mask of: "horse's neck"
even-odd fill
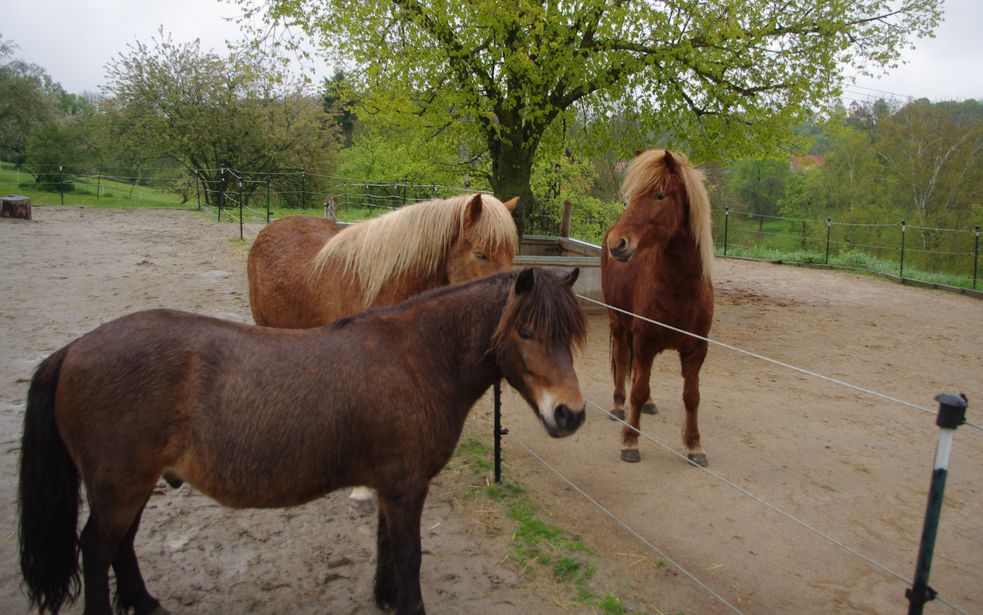
[[[652,268],[653,274],[657,279],[678,288],[682,286],[697,286],[707,283],[704,277],[700,251],[695,241],[690,236],[677,236],[653,246],[654,250],[655,264]]]
[[[451,375],[449,384],[472,389],[463,393],[477,400],[498,376],[491,353],[492,336],[497,325],[504,303],[499,297],[480,292],[476,286],[471,288],[444,295],[438,299],[416,303],[407,312],[407,317],[419,323],[417,329],[420,347],[429,349],[429,359],[434,365],[433,373]]]

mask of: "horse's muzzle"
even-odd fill
[[[577,431],[584,422],[586,414],[584,407],[577,411],[573,411],[565,404],[561,404],[554,410],[554,425],[553,429],[548,429],[549,434],[553,437],[564,437],[572,434]]]
[[[609,244],[608,249],[609,254],[616,260],[620,262],[626,262],[630,259],[634,252],[626,238],[622,237],[616,246],[612,247]]]

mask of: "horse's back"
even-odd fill
[[[341,230],[337,223],[321,218],[306,216],[289,216],[270,223],[259,233],[250,250],[247,267],[248,271],[250,308],[256,325],[290,328],[300,328],[326,324],[317,320],[318,298],[311,284],[310,274],[315,256],[325,243]]]

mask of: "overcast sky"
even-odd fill
[[[239,27],[223,18],[238,16],[238,8],[216,0],[35,0],[15,2],[10,0],[0,10],[0,35],[18,45],[17,58],[40,65],[70,93],[96,92],[105,81],[104,66],[135,41],[150,42],[161,25],[178,43],[201,39],[203,50],[225,53],[225,40],[241,38]],[[880,80],[863,78],[847,88],[845,99],[867,101],[881,96],[927,98],[934,101],[983,97],[983,0],[944,0],[944,19],[934,39],[916,41],[917,49],[906,54],[907,63]]]

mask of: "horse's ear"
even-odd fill
[[[519,295],[529,291],[533,287],[535,279],[534,276],[534,272],[532,268],[525,268],[518,274],[515,284],[515,294]]]
[[[482,203],[481,194],[476,194],[469,202],[466,207],[465,218],[465,225],[469,227],[475,225],[480,217],[482,212]]]
[[[635,157],[639,156],[642,152],[642,150],[638,149],[636,149],[635,152]]]
[[[519,201],[520,197],[516,196],[503,203],[507,209],[511,212],[513,212]]]
[[[675,171],[678,165],[677,161],[675,159],[672,155],[669,150],[665,150],[663,161],[663,164],[666,170],[671,173]]]
[[[579,276],[580,271],[579,267],[575,267],[564,276],[561,278],[561,282],[571,288],[573,287]]]

